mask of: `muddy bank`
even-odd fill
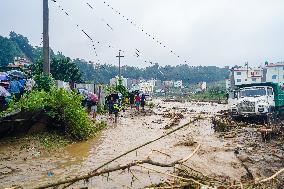
[[[189,156],[199,143],[201,146],[199,150],[185,165],[196,170],[209,177],[216,178],[228,182],[240,181],[248,172],[243,165],[243,161],[236,154],[236,147],[241,149],[245,144],[243,141],[251,135],[246,135],[229,139],[214,131],[212,123],[212,117],[215,117],[219,111],[227,109],[226,105],[213,103],[177,102],[164,102],[156,99],[155,104],[155,108],[144,113],[138,113],[133,110],[128,110],[122,114],[117,125],[112,125],[98,137],[89,141],[70,145],[59,152],[58,151],[52,152],[24,160],[23,151],[8,144],[1,145],[0,150],[0,160],[1,165],[13,165],[13,169],[17,169],[1,175],[0,186],[5,187],[16,185],[21,185],[25,188],[31,188],[42,184],[59,180],[69,177],[85,174],[111,159],[147,141],[152,140],[162,135],[170,130],[188,122],[194,117],[200,117],[199,121],[169,136],[125,156],[107,166],[110,167],[128,163],[134,160],[144,159],[149,156],[154,160],[166,163]],[[127,171],[121,171],[91,179],[88,183],[79,183],[75,186],[94,188],[121,188],[125,187],[134,188],[142,188],[154,184],[166,182],[173,179],[166,175],[160,174],[138,167],[131,168],[131,173]],[[259,169],[263,171],[259,177],[267,176],[271,173],[262,174],[267,168],[263,166],[254,165]],[[263,155],[267,153],[265,143],[258,148],[263,151]],[[173,169],[163,168],[156,168],[164,172],[173,172]],[[257,141],[258,135],[256,134],[253,140]],[[250,170],[254,170],[252,166],[248,165]],[[27,150],[34,149],[30,146]],[[242,150],[238,153],[242,156]],[[252,154],[259,152],[251,151]],[[13,158],[6,158],[7,155]],[[164,154],[170,154],[166,157]],[[282,166],[279,163],[278,168]],[[170,124],[171,128],[167,128]]]

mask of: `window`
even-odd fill
[[[241,79],[237,79],[237,82],[241,82]]]
[[[254,97],[265,96],[266,94],[266,89],[264,88],[247,88],[249,89],[244,89],[240,91],[240,97]]]
[[[237,75],[241,75],[241,72],[237,72]]]
[[[252,78],[252,81],[255,82],[256,82],[256,78]]]
[[[273,79],[277,79],[277,75],[273,75],[272,78]]]
[[[272,88],[268,88],[267,90],[267,94],[270,96],[271,95],[273,95],[273,89]]]

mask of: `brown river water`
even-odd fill
[[[149,156],[154,160],[167,163],[186,157],[195,149],[196,145],[192,146],[175,145],[190,138],[192,140],[201,146],[200,150],[187,163],[188,166],[200,171],[205,175],[212,176],[225,176],[234,180],[239,180],[241,175],[245,175],[245,171],[238,160],[235,156],[232,150],[226,150],[229,143],[217,137],[212,129],[211,118],[215,116],[218,111],[226,109],[226,105],[207,103],[196,103],[164,102],[160,100],[155,100],[155,108],[150,112],[145,115],[141,113],[135,113],[135,110],[128,110],[120,116],[118,125],[112,124],[98,136],[94,139],[79,143],[72,144],[61,150],[54,152],[46,153],[40,153],[39,149],[31,147],[20,153],[16,150],[17,146],[10,145],[0,146],[0,171],[2,167],[2,174],[0,174],[0,188],[10,187],[13,185],[20,185],[26,188],[33,188],[43,184],[77,176],[85,174],[102,164],[127,151],[148,141],[156,138],[168,132],[164,127],[171,121],[170,118],[164,118],[162,115],[168,112],[182,113],[184,117],[179,124],[180,125],[187,123],[195,116],[200,115],[204,118],[191,125],[180,130],[164,138],[127,155],[108,165],[108,167],[125,164],[135,160],[141,160]],[[73,187],[77,188],[87,186],[90,188],[140,188],[165,181],[170,178],[164,175],[152,172],[140,167],[133,167],[130,174],[128,170],[117,172],[91,179],[88,183],[79,183]],[[158,150],[171,156],[169,157],[159,153],[151,153],[152,150]],[[170,172],[171,170],[156,168],[165,172]],[[133,180],[133,175],[139,179]],[[7,172],[3,174],[6,168]]]

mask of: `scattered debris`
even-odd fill
[[[179,124],[182,118],[183,120],[184,116],[184,115],[180,113],[166,113],[168,114],[164,114],[163,117],[166,118],[170,118],[171,120],[172,121],[163,128],[165,129],[169,129],[175,126],[179,125]]]
[[[178,142],[178,143],[173,146],[185,146],[190,147],[188,146],[193,146],[198,143],[195,141],[194,140],[192,137],[188,137],[186,140]]]

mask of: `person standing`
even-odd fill
[[[143,111],[145,110],[146,96],[145,94],[142,94],[141,99],[141,107]]]
[[[21,89],[20,87],[20,97],[22,97],[25,91],[26,79],[22,78],[19,78],[18,80],[22,87]]]
[[[20,82],[19,82],[17,77],[14,77],[13,80],[10,81],[9,89],[8,90],[11,94],[14,98],[15,96],[15,98],[17,102],[20,98],[20,94],[23,87]]]
[[[96,119],[97,113],[97,101],[91,100],[91,104],[92,102],[91,107],[91,114],[93,119]]]
[[[131,108],[131,110],[134,106],[135,96],[133,92],[132,91],[129,95],[129,100]]]
[[[136,110],[139,111],[140,107],[141,99],[138,93],[135,97],[135,102]]]
[[[6,110],[6,109],[8,105],[8,100],[11,95],[10,94],[3,86],[2,87],[0,82],[0,112]]]

